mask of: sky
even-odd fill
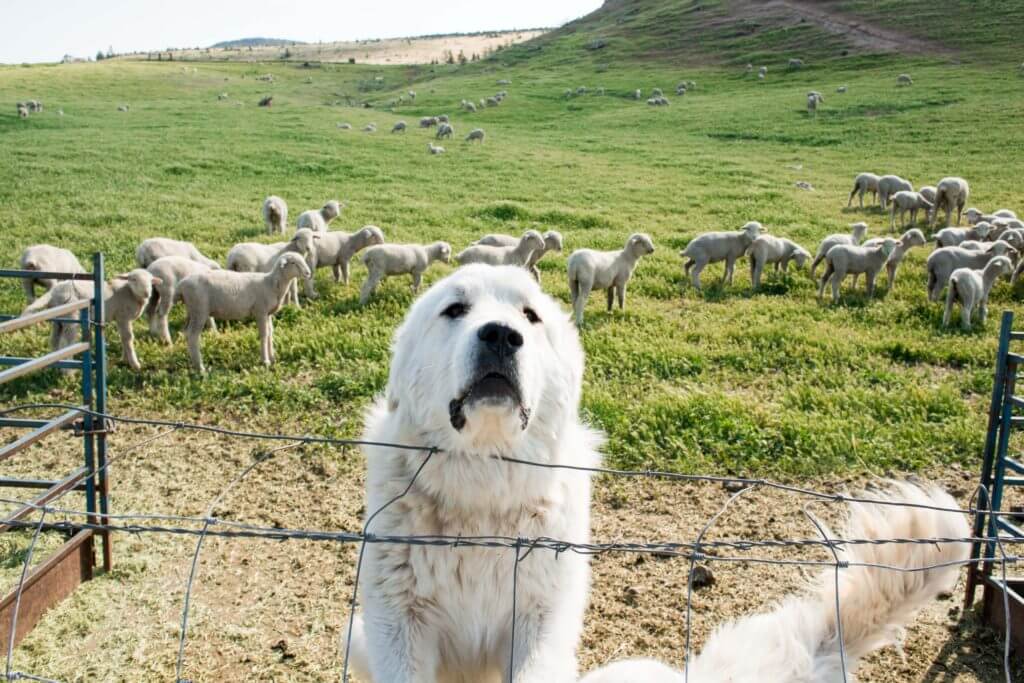
[[[220,41],[257,36],[312,42],[412,36],[426,34],[556,26],[594,10],[603,3],[597,0],[348,0],[0,0],[0,63],[59,61],[66,53],[78,57],[94,56],[98,50],[121,52],[156,50],[171,47],[205,47]]]

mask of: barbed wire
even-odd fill
[[[814,503],[861,503],[961,514],[1018,515],[976,508],[974,503],[984,486],[975,491],[967,509],[829,493],[770,480],[645,470],[629,470],[526,461],[498,454],[491,456],[507,464],[621,477],[724,484],[734,492],[707,522],[694,541],[584,543],[544,537],[417,535],[376,535],[370,526],[384,511],[409,494],[429,462],[445,452],[432,446],[246,431],[185,422],[126,417],[63,403],[28,403],[0,410],[0,416],[31,410],[56,409],[73,410],[109,422],[164,428],[159,432],[120,450],[89,476],[94,476],[130,453],[178,431],[200,431],[228,437],[289,442],[258,456],[217,492],[202,516],[149,513],[106,513],[94,521],[97,513],[53,505],[72,489],[68,489],[44,504],[2,497],[0,502],[39,511],[39,522],[9,519],[2,522],[11,528],[35,529],[16,589],[19,601],[36,543],[43,529],[74,533],[86,529],[94,532],[196,536],[196,543],[185,588],[175,671],[177,683],[190,683],[183,677],[189,617],[201,550],[207,537],[279,541],[296,540],[360,545],[355,571],[342,666],[342,680],[347,682],[354,620],[365,550],[377,543],[432,547],[505,549],[515,553],[511,575],[512,605],[511,644],[508,663],[509,682],[515,679],[518,566],[534,550],[593,556],[614,553],[647,554],[688,560],[683,677],[688,682],[691,657],[692,605],[696,563],[738,563],[835,569],[835,615],[841,668],[844,682],[848,677],[847,657],[843,643],[839,584],[841,570],[856,567],[903,572],[919,572],[977,563],[1000,564],[1005,587],[1008,565],[1020,563],[1023,557],[1006,552],[1006,546],[1024,544],[1024,538],[993,536],[870,539],[833,537],[808,509]],[[278,452],[306,444],[344,446],[377,446],[425,454],[402,491],[371,512],[359,531],[268,527],[220,518],[214,514],[223,498]],[[808,498],[802,510],[820,538],[704,540],[707,533],[740,497],[762,488]],[[838,552],[848,546],[904,544],[915,545],[997,543],[998,554],[911,568],[875,563],[842,560]],[[742,554],[782,549],[805,550],[827,549],[834,559],[784,558]],[[6,679],[54,682],[50,679],[12,669],[17,612],[16,607],[7,650]],[[1007,682],[1011,682],[1009,601],[1004,590],[1005,634],[1003,667]],[[44,523],[48,516],[66,519]]]

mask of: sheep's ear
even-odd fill
[[[313,238],[314,240],[318,240],[322,238],[322,235],[317,232],[314,232],[313,234]]]
[[[159,285],[163,283],[163,282],[162,278],[156,277],[155,276],[151,278],[151,281],[153,285]]]

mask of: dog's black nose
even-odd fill
[[[492,322],[484,325],[478,330],[478,337],[489,351],[500,357],[508,357],[514,355],[525,341],[520,333],[508,326],[500,323]]]

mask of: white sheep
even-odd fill
[[[927,259],[927,270],[928,274],[927,287],[929,301],[938,301],[942,291],[946,286],[952,272],[959,268],[981,269],[991,260],[998,256],[1006,256],[1013,260],[1017,256],[1017,251],[1007,243],[1002,241],[996,241],[988,251],[973,251],[956,246],[939,248],[932,252]]]
[[[931,225],[934,226],[939,210],[945,209],[946,219],[946,227],[950,227],[952,210],[955,206],[957,213],[957,225],[960,225],[963,209],[969,196],[969,184],[963,178],[955,177],[948,177],[940,180],[936,187],[936,195],[933,212],[931,216]]]
[[[416,97],[416,92],[412,90],[409,90],[407,94],[410,99],[411,100],[415,101]]]
[[[859,204],[862,209],[864,205],[864,194],[870,192],[875,200],[877,199],[880,179],[878,175],[867,172],[856,175],[853,188],[849,196],[848,203],[848,207],[852,206],[852,200],[855,195],[859,195]]]
[[[306,228],[299,228],[288,242],[265,244],[252,242],[236,244],[228,253],[226,262],[228,270],[241,273],[270,272],[276,262],[283,254],[292,253],[300,255],[308,266],[307,270],[313,273],[316,268],[316,244],[322,237],[323,233]],[[300,306],[298,288],[294,283],[287,293],[289,299],[298,307]],[[315,293],[308,298],[317,298]],[[310,289],[307,285],[307,294]]]
[[[472,102],[466,102],[464,105],[465,110],[470,113],[476,113],[477,109],[476,105]]]
[[[766,73],[764,72],[760,72],[759,71],[758,76],[759,81],[764,81],[766,78]]]
[[[913,84],[913,80],[909,74],[904,73],[897,76],[897,85],[904,86],[908,86]]]
[[[117,111],[124,113],[127,113],[129,110],[129,105],[125,104],[124,104],[117,106]]]
[[[297,229],[307,228],[317,232],[326,232],[332,220],[339,215],[344,205],[337,200],[330,200],[323,205],[319,210],[308,210],[301,213],[298,218],[297,225]]]
[[[498,246],[478,244],[469,247],[458,254],[456,258],[460,266],[474,263],[484,263],[490,265],[513,265],[526,267],[535,251],[544,251],[545,242],[540,233],[534,230],[527,230],[513,246]]]
[[[637,100],[641,100],[642,98],[642,93],[641,89],[636,89],[634,92],[634,99]]]
[[[200,336],[210,317],[219,320],[256,320],[260,338],[261,360],[267,367],[275,361],[272,316],[278,311],[296,279],[312,277],[310,268],[299,254],[285,252],[272,266],[268,272],[254,272],[210,271],[189,276],[179,284],[179,291],[188,315],[186,333],[192,366],[197,372],[205,374],[200,345]]]
[[[753,290],[759,289],[761,278],[765,265],[773,263],[775,272],[787,273],[790,261],[795,262],[798,269],[803,269],[807,262],[811,257],[810,253],[801,246],[790,240],[769,235],[760,235],[751,243],[746,252],[750,261],[751,279]]]
[[[848,92],[848,87],[844,85],[842,86],[837,87],[836,92],[840,94],[844,94]]]
[[[849,234],[831,234],[824,238],[820,243],[810,269],[811,278],[814,279],[817,266],[823,261],[831,248],[840,244],[857,246],[862,242],[868,230],[868,225],[863,222],[858,222],[850,225],[851,231]]]
[[[816,115],[817,109],[819,103],[824,103],[824,98],[818,93],[809,93],[807,96],[807,110],[810,115]]]
[[[405,121],[397,121],[393,126],[390,133],[402,132],[404,133],[406,131],[407,125]]]
[[[433,155],[443,154],[445,152],[445,148],[441,146],[436,146],[428,141],[427,145],[429,153]]]
[[[361,290],[360,303],[366,304],[380,283],[389,276],[408,274],[412,277],[411,289],[415,296],[420,285],[423,273],[434,261],[451,262],[451,246],[445,242],[436,242],[428,245],[406,244],[386,244],[370,247],[364,253],[362,260],[368,271],[368,276]]]
[[[78,274],[86,271],[73,253],[65,249],[46,244],[28,246],[22,253],[19,261],[20,269],[34,271]],[[35,286],[39,285],[46,291],[52,289],[59,281],[47,278],[23,278],[22,285],[28,304],[32,304],[35,299]]]
[[[168,256],[156,260],[145,269],[153,276],[153,292],[145,310],[149,325],[150,334],[169,346],[172,342],[168,322],[169,314],[173,306],[180,298],[178,286],[186,277],[211,270],[207,265],[177,256]],[[209,324],[211,330],[216,331],[215,321],[211,317]]]
[[[903,233],[886,262],[887,286],[890,291],[894,287],[897,271],[900,264],[909,250],[915,247],[924,246],[927,242],[924,233],[919,229],[914,228]],[[884,238],[875,238],[863,242],[862,247],[875,247],[884,242]],[[854,274],[853,283],[855,289],[859,274]]]
[[[869,247],[841,244],[832,247],[826,255],[826,267],[819,285],[818,298],[821,299],[826,285],[831,279],[833,303],[838,303],[841,283],[848,274],[864,274],[866,281],[866,293],[868,297],[873,296],[875,288],[875,278],[895,248],[897,243],[894,238],[885,238],[879,246]]]
[[[466,142],[478,141],[482,144],[484,141],[485,135],[485,131],[480,128],[472,129],[465,139]]]
[[[379,227],[372,225],[367,225],[352,234],[338,231],[323,233],[320,240],[316,242],[316,267],[331,267],[335,283],[341,281],[347,285],[349,281],[349,266],[351,258],[357,253],[368,247],[385,243],[385,237],[383,232]],[[307,294],[312,281],[307,280]]]
[[[970,329],[973,310],[977,305],[979,313],[979,320],[982,325],[986,323],[988,298],[994,284],[1000,276],[1009,277],[1014,270],[1009,258],[998,256],[989,261],[982,270],[963,268],[955,270],[950,276],[943,321],[943,326],[949,326],[954,303],[959,301],[961,306],[961,327],[965,330]]]
[[[970,240],[985,241],[993,230],[991,224],[983,221],[969,228],[945,228],[936,232],[933,237],[937,248],[956,246],[966,240]]]
[[[267,234],[284,234],[286,231],[288,212],[288,208],[286,203],[282,198],[272,195],[266,198],[262,206],[262,212],[266,226]]]
[[[924,197],[929,203],[935,204],[936,198],[936,194],[937,188],[934,186],[922,186],[918,191],[920,195]]]
[[[435,138],[439,140],[443,138],[451,138],[454,133],[454,128],[448,123],[441,123],[438,127]]]
[[[897,192],[902,191],[914,191],[910,182],[896,175],[886,175],[879,178],[878,185],[879,201],[883,210],[888,210],[888,206],[889,198]]]
[[[613,299],[617,297],[620,310],[624,309],[626,287],[640,259],[654,252],[654,244],[649,235],[642,233],[634,233],[628,239],[623,249],[616,251],[599,251],[588,249],[575,250],[569,257],[567,267],[570,292],[577,326],[582,326],[585,306],[592,290],[607,290],[607,311],[612,311]]]
[[[973,225],[982,222],[987,222],[991,223],[999,218],[1016,218],[1012,211],[1004,209],[999,211],[988,214],[976,208],[971,207],[964,211],[968,224]]]
[[[761,76],[766,76],[768,72],[768,67],[766,66],[760,66],[758,72],[760,77]]]
[[[924,210],[929,218],[935,205],[930,202],[920,193],[911,191],[900,191],[891,196],[890,207],[890,230],[894,230],[897,211],[900,217],[900,229],[906,228],[905,215],[909,210],[911,223],[916,223],[918,210]]]
[[[753,221],[747,223],[738,231],[704,233],[693,239],[679,254],[686,260],[684,264],[684,273],[691,278],[694,287],[699,290],[701,286],[700,277],[701,271],[710,263],[725,261],[725,269],[724,280],[732,285],[735,261],[743,256],[753,241],[760,235],[767,232],[759,222]]]
[[[363,132],[372,133],[376,132],[377,128],[375,123],[371,122],[362,127]]]
[[[560,232],[552,230],[544,233],[543,238],[544,244],[543,248],[535,250],[531,255],[525,266],[532,274],[535,280],[540,281],[540,272],[536,265],[539,260],[547,253],[551,251],[561,252],[563,248],[563,239]],[[498,234],[489,234],[478,240],[475,244],[505,247],[516,246],[521,239],[510,235]]]
[[[498,99],[494,97],[488,97],[485,101],[486,107],[494,107],[499,105],[500,103]]]
[[[340,129],[347,130],[351,130],[353,126],[349,123],[345,122],[341,122],[337,124],[337,128]]]
[[[17,103],[16,107],[17,115],[23,119],[28,118],[30,112],[26,104],[22,103]]]
[[[166,256],[178,256],[202,263],[212,268],[220,268],[216,261],[205,256],[190,242],[158,237],[144,240],[136,250],[136,261],[140,268],[147,268],[153,261]]]
[[[104,303],[103,323],[116,322],[121,339],[123,360],[134,370],[140,370],[141,366],[135,350],[132,324],[142,313],[152,294],[153,286],[158,280],[145,270],[135,269],[127,273],[114,277],[110,283],[104,283],[103,290]],[[56,285],[45,294],[25,308],[22,315],[26,315],[80,300],[93,298],[94,284],[83,281],[65,281]],[[80,333],[80,326],[76,323],[53,322],[49,346],[54,350],[73,344]]]

